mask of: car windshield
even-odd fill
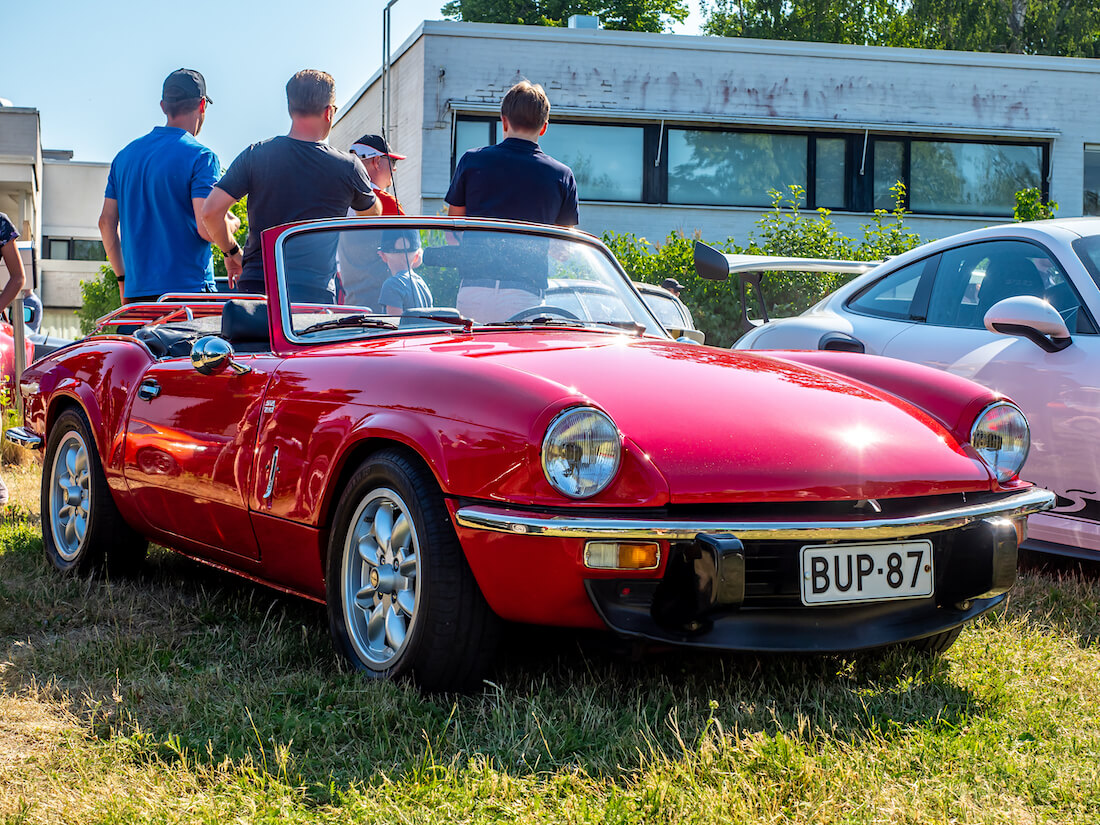
[[[565,232],[479,227],[471,223],[374,219],[339,221],[293,229],[277,244],[278,282],[284,308],[283,317],[292,336],[311,341],[344,339],[404,330],[447,327],[579,327],[636,334],[667,335],[599,242]]]
[[[1100,287],[1100,235],[1092,235],[1079,238],[1072,243],[1072,247],[1084,264],[1095,283]]]
[[[685,326],[685,320],[676,299],[671,294],[663,294],[647,290],[642,292],[643,298],[649,308],[657,317],[660,322],[668,329],[679,329]]]

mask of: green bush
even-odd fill
[[[909,250],[922,242],[919,236],[904,227],[904,186],[899,182],[891,190],[896,198],[894,211],[876,210],[858,242],[838,232],[827,209],[819,209],[810,215],[801,210],[805,192],[801,186],[789,186],[787,193],[771,190],[772,209],[757,222],[758,233],[751,233],[742,247],[731,237],[722,242],[706,242],[727,253],[765,254],[798,257],[877,260]],[[689,306],[698,327],[706,333],[708,345],[729,347],[738,339],[741,307],[738,277],[719,282],[698,278],[694,269],[693,246],[698,234],[690,238],[674,232],[660,245],[631,234],[606,233],[603,239],[633,280],[659,284],[665,277],[673,276],[686,286],[680,298]],[[769,317],[785,317],[803,312],[850,279],[850,275],[827,273],[766,272],[762,280],[762,290]],[[749,317],[757,315],[756,299],[750,292]]]
[[[1055,218],[1059,203],[1051,201],[1044,202],[1040,188],[1029,188],[1015,192],[1014,220],[1018,222],[1050,219]]]

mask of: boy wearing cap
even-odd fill
[[[129,144],[112,160],[99,226],[107,256],[118,280],[123,303],[156,299],[166,292],[214,291],[214,274],[210,244],[211,238],[202,219],[202,208],[221,170],[216,154],[195,139],[203,124],[207,107],[211,104],[203,76],[195,70],[181,68],[171,73],[164,81],[160,105],[167,122]],[[223,229],[231,235],[240,225],[235,215],[223,216]]]
[[[339,277],[343,303],[380,308],[380,289],[391,273],[377,255],[377,236],[371,232],[343,232],[340,236],[338,255]],[[386,191],[392,184],[395,164],[407,156],[393,153],[382,135],[366,134],[351,145],[350,152],[358,157],[369,178],[375,195],[382,204],[382,216],[398,216],[406,214],[395,196]],[[354,217],[356,213],[349,208],[347,216]]]
[[[387,315],[401,315],[405,310],[422,307],[432,307],[433,296],[425,281],[414,270],[424,260],[418,231],[414,230],[387,230],[382,233],[378,254],[385,263],[391,274],[382,286],[380,303]]]
[[[361,164],[355,158],[323,143],[330,133],[336,110],[333,78],[326,72],[310,69],[297,72],[285,87],[292,126],[288,134],[250,145],[236,158],[215,186],[204,207],[203,216],[216,244],[226,253],[226,265],[231,284],[246,292],[265,293],[261,240],[263,230],[286,223],[312,219],[344,217],[350,206],[358,215],[380,215],[381,205]],[[336,256],[334,248],[312,262],[296,281],[290,272],[288,285],[295,300],[323,303],[335,303]],[[248,194],[249,234],[242,259],[232,238],[218,230],[231,205]]]

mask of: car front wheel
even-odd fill
[[[136,572],[144,559],[148,543],[122,519],[109,490],[89,424],[81,411],[69,409],[61,413],[51,429],[44,458],[41,493],[41,510],[45,553],[49,562],[61,572],[82,575],[97,572],[105,566],[110,573],[126,575]]]
[[[483,597],[466,562],[434,477],[419,461],[398,450],[386,450],[367,459],[349,481],[337,509],[329,545],[326,586],[330,627],[337,650],[354,666],[374,678],[410,677],[427,690],[462,690],[477,686],[493,654],[497,621]]]

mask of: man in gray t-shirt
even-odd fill
[[[206,200],[202,216],[216,244],[224,251],[230,283],[245,292],[265,292],[260,235],[267,228],[295,221],[345,216],[349,208],[367,217],[381,213],[381,203],[373,194],[369,178],[356,157],[335,150],[323,142],[330,132],[335,111],[333,79],[326,73],[315,70],[302,70],[287,83],[287,100],[292,123],[290,133],[251,145],[236,158]],[[334,301],[335,248],[330,261],[327,241],[324,249],[316,249],[308,269],[302,269],[302,283],[292,283],[292,299],[326,304]],[[248,194],[249,233],[243,256],[231,237],[216,230],[230,206]]]

